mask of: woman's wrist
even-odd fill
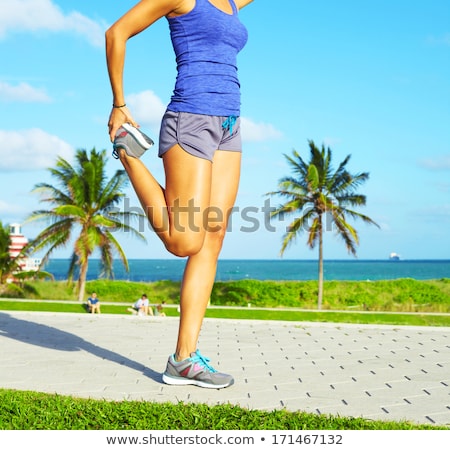
[[[113,104],[113,108],[118,109],[126,107],[126,103],[121,104],[117,104],[117,106],[114,102]]]

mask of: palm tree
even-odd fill
[[[307,243],[310,248],[314,248],[318,243],[319,253],[318,310],[322,308],[323,290],[323,235],[325,228],[325,224],[333,224],[336,230],[336,234],[344,240],[347,250],[356,257],[356,245],[360,244],[357,231],[348,221],[348,217],[355,219],[360,219],[367,223],[378,226],[372,219],[350,208],[366,205],[366,197],[356,192],[358,187],[370,178],[368,173],[351,174],[346,168],[350,158],[350,154],[340,164],[335,172],[331,166],[332,154],[330,148],[325,149],[323,145],[320,150],[316,147],[313,141],[309,141],[310,159],[307,164],[295,149],[292,156],[284,155],[294,174],[294,177],[285,177],[280,180],[278,186],[278,191],[270,192],[266,195],[283,197],[288,200],[272,212],[272,217],[301,213],[289,225],[283,239],[281,251],[281,256],[288,246],[294,242],[297,235],[306,230],[309,232]]]
[[[89,155],[85,149],[77,150],[75,157],[76,165],[75,167],[59,156],[55,167],[48,169],[57,182],[57,187],[47,183],[36,184],[33,191],[42,195],[41,202],[46,202],[53,206],[50,210],[38,210],[31,213],[27,221],[44,220],[52,223],[30,242],[29,247],[35,252],[43,249],[47,249],[42,260],[44,264],[54,250],[67,246],[76,231],[74,246],[68,273],[68,282],[73,280],[75,269],[79,268],[78,285],[78,299],[83,302],[89,259],[95,250],[100,249],[102,276],[113,277],[113,252],[118,254],[126,270],[130,270],[125,253],[112,233],[116,231],[125,231],[145,241],[145,237],[128,223],[130,218],[143,217],[142,213],[127,211],[121,212],[117,205],[125,195],[122,191],[128,182],[128,178],[124,170],[117,170],[112,178],[107,180],[105,173],[105,167],[107,159],[105,150],[98,152],[93,148]]]

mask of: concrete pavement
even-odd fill
[[[164,385],[161,380],[168,356],[174,349],[178,323],[178,318],[24,312],[0,311],[0,351],[1,357],[0,388],[37,391],[88,398],[118,400],[140,400],[162,402],[199,402],[211,405],[228,403],[251,409],[302,411],[379,420],[407,420],[413,423],[450,426],[450,328],[360,325],[298,322],[251,321],[205,319],[198,347],[218,370],[233,374],[236,384],[224,390]]]

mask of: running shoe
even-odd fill
[[[128,156],[139,158],[154,144],[153,140],[142,132],[137,128],[125,122],[118,130],[115,137],[113,145],[113,150],[112,154],[114,158],[119,159],[119,150],[124,149]]]
[[[213,368],[209,363],[209,359],[205,357],[198,351],[191,353],[190,357],[179,362],[175,361],[175,355],[171,355],[168,361],[166,370],[163,375],[163,380],[166,384],[177,385],[193,385],[205,388],[221,389],[230,386],[235,382],[231,375],[220,373]]]

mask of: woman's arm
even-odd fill
[[[107,30],[105,35],[106,45],[106,55],[108,72],[113,96],[113,105],[120,106],[125,104],[125,97],[123,83],[123,75],[125,62],[126,46],[128,39],[140,33],[162,17],[171,14],[182,13],[186,4],[186,0],[141,0]],[[122,108],[113,108],[108,122],[110,138],[112,142],[118,129],[124,122],[128,122],[135,126],[137,126],[128,109],[124,107]]]
[[[238,9],[241,9],[251,3],[254,0],[235,0],[236,6],[237,4]]]

